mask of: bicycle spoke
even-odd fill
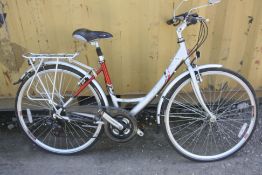
[[[203,112],[196,109],[190,107],[184,104],[177,101],[174,101],[173,103],[185,108],[189,110],[202,116],[205,117],[201,112]]]

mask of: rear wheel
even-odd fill
[[[203,109],[196,98],[191,86],[191,79],[189,75],[180,80],[173,88],[166,97],[166,107],[163,121],[167,135],[172,144],[176,149],[180,153],[186,157],[194,160],[203,161],[213,161],[225,158],[237,152],[248,140],[254,131],[257,120],[257,103],[255,94],[253,89],[249,83],[244,78],[238,74],[229,70],[221,68],[208,68],[200,71],[203,81],[199,84],[204,101],[211,112],[217,117],[216,121],[211,120],[210,116]]]
[[[16,101],[16,112],[19,124],[27,136],[38,146],[53,153],[66,154],[76,153],[93,145],[100,135],[102,128],[102,123],[94,119],[93,115],[81,115],[84,114],[90,114],[89,106],[103,106],[105,103],[95,85],[92,83],[84,89],[80,97],[74,99],[69,106],[61,111],[61,116],[64,118],[54,117],[55,109],[48,100],[48,94],[53,100],[57,109],[62,109],[63,104],[74,94],[79,87],[78,83],[84,75],[80,72],[67,66],[59,65],[57,71],[55,65],[49,65],[39,69],[38,75],[45,87],[44,89],[38,78],[34,78],[34,74],[32,74],[22,82],[18,91]]]

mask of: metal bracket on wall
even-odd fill
[[[5,22],[7,14],[5,13],[4,12],[4,6],[5,6],[1,1],[0,3],[0,29],[5,23]]]
[[[2,27],[5,22],[5,21],[7,14],[5,13],[0,13],[0,27]]]

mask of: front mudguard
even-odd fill
[[[189,71],[186,71],[184,72],[177,77],[167,86],[162,94],[157,107],[157,124],[160,124],[160,118],[162,114],[163,116],[163,108],[162,110],[164,102],[166,96],[169,92],[176,84],[180,80],[186,76],[190,74]],[[208,68],[220,68],[224,66],[217,64],[207,64],[209,65],[205,65],[199,66],[195,68],[194,67],[194,71],[197,71]]]

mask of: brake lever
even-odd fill
[[[199,16],[198,19],[199,20],[203,21],[207,23],[211,22],[210,21],[210,19],[207,19],[201,16]]]

